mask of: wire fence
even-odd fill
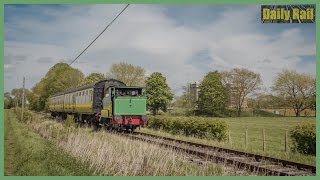
[[[290,148],[292,143],[290,139],[289,138],[289,132],[287,129],[283,129],[279,130],[279,129],[274,130],[269,128],[260,128],[258,132],[257,129],[259,128],[251,129],[244,128],[235,132],[231,130],[228,130],[228,143],[231,145],[236,145],[241,146],[247,148],[253,148],[257,150],[268,151],[272,150],[273,151],[279,151],[288,152]]]

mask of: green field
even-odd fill
[[[290,148],[292,144],[290,137],[290,129],[296,125],[304,122],[315,123],[315,117],[242,117],[238,118],[223,118],[227,123],[229,127],[230,136],[227,140],[223,142],[211,141],[203,139],[199,139],[191,137],[186,137],[182,135],[173,136],[173,135],[160,131],[156,131],[151,129],[144,128],[139,131],[143,132],[179,138],[195,142],[199,142],[224,147],[250,152],[262,154],[289,160],[301,162],[311,164],[315,164],[316,160],[315,156],[305,155],[300,154],[292,152]],[[287,143],[287,152],[285,152],[285,134],[287,130],[288,145]],[[265,133],[265,150],[263,150],[263,128]],[[245,143],[245,139],[246,129],[247,131],[247,146]]]
[[[251,108],[246,108],[248,109],[243,109],[241,112],[241,117],[276,117],[280,116],[285,117],[294,117],[296,116],[294,110],[290,108],[283,108],[263,109],[258,109],[254,110]],[[194,115],[194,111],[193,113],[192,110],[188,110],[184,108],[175,108],[173,109],[168,109],[167,113],[161,112],[159,114],[173,116],[177,116]],[[316,113],[316,111],[309,109],[305,109],[307,110],[302,111],[300,115],[300,117],[315,117]],[[228,117],[238,117],[237,113],[235,110],[231,110],[229,114],[224,114]]]

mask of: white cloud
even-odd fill
[[[258,6],[250,6],[238,9],[228,9],[222,13],[219,19],[214,19],[196,28],[176,24],[175,19],[167,17],[165,6],[149,5],[131,5],[119,18],[85,53],[73,66],[88,74],[92,71],[106,73],[112,63],[123,61],[144,67],[149,74],[155,71],[160,71],[166,76],[170,86],[176,92],[181,92],[181,86],[190,81],[198,81],[210,70],[224,70],[236,67],[244,67],[260,73],[266,86],[270,86],[275,75],[283,68],[295,69],[298,62],[302,60],[300,56],[315,55],[315,43],[308,44],[300,28],[286,28],[280,34],[270,35],[257,27],[256,17],[260,10]],[[30,76],[32,80],[29,84],[30,88],[43,77],[49,67],[63,59],[70,61],[91,41],[120,10],[124,5],[96,5],[90,6],[80,5],[58,10],[47,8],[41,12],[53,19],[46,21],[41,21],[36,18],[26,17],[15,18],[5,24],[5,36],[16,35],[16,41],[6,40],[5,45],[5,55],[23,56],[26,61],[15,64],[15,69],[5,67],[5,86],[6,90],[16,87],[16,83],[10,81],[7,77],[14,77],[19,78],[23,75]],[[189,63],[198,52],[207,49],[211,62],[203,62],[199,59],[193,59],[200,64],[204,63],[201,67]],[[298,70],[315,74],[315,70],[309,65],[305,67],[299,67]],[[26,32],[30,33],[32,41],[19,39],[28,39]],[[9,63],[7,58],[4,63]],[[38,63],[42,59],[44,63]]]

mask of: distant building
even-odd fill
[[[191,101],[192,103],[196,103],[197,102],[199,98],[199,94],[200,90],[199,87],[199,83],[195,82],[193,83],[189,83],[188,88],[189,86],[188,90],[188,94],[189,92],[191,96]]]

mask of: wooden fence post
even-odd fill
[[[247,133],[247,129],[245,129],[245,146],[246,148],[248,144]]]
[[[287,130],[285,130],[285,152],[287,152]]]
[[[265,142],[265,129],[263,127],[262,131],[263,141],[263,150],[264,152],[266,147]]]
[[[228,129],[228,141],[231,145],[232,144],[231,139],[230,129],[229,131]]]

